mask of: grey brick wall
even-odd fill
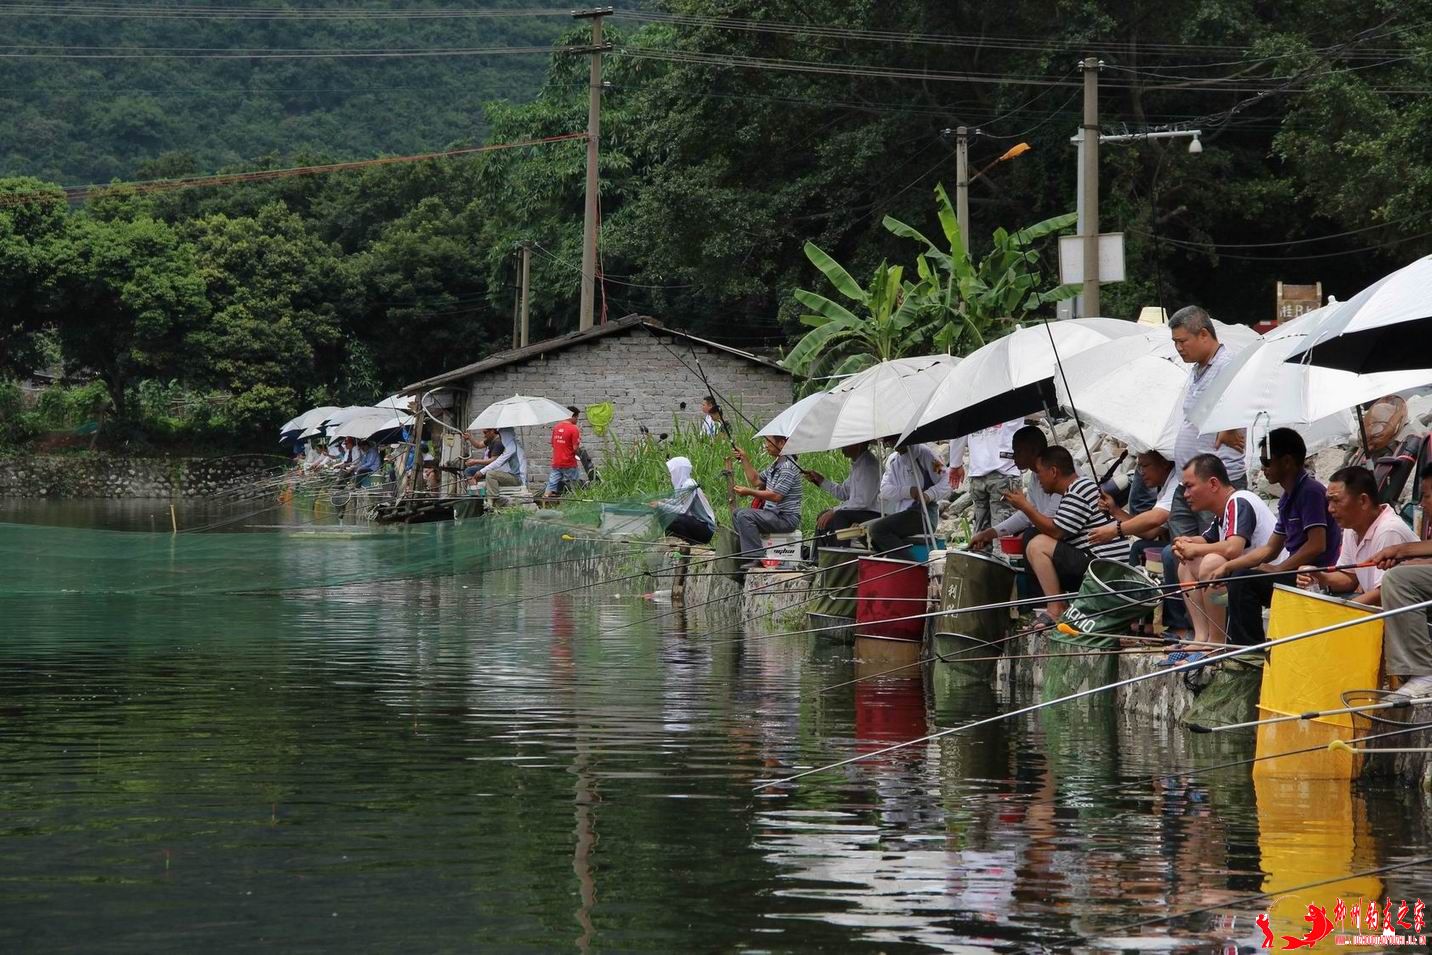
[[[468,389],[461,419],[463,427],[490,403],[519,394],[546,397],[558,402],[583,407],[605,401],[613,402],[616,414],[608,434],[613,442],[624,443],[637,439],[642,424],[655,433],[670,432],[675,419],[685,427],[699,425],[701,397],[707,392],[696,373],[690,347],[684,340],[654,339],[646,330],[636,329],[628,333],[612,335],[517,363],[465,380]],[[760,426],[791,403],[795,389],[790,375],[716,349],[695,345],[695,353],[712,387],[723,396],[727,419],[735,426],[741,421],[732,404]],[[520,436],[529,459],[529,483],[544,482],[550,465],[550,428],[526,428]],[[600,466],[603,444],[583,419],[582,426],[586,447]]]

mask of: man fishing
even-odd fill
[[[758,563],[764,548],[763,536],[775,533],[787,533],[797,530],[800,525],[802,492],[802,474],[797,464],[783,453],[786,436],[765,436],[764,448],[774,461],[758,474],[745,450],[733,445],[732,453],[742,464],[748,484],[732,486],[734,496],[751,499],[751,507],[737,508],[733,511],[733,528],[739,539],[739,556],[746,569]]]
[[[893,512],[866,525],[871,547],[877,553],[887,553],[898,550],[923,535],[931,534],[938,523],[938,502],[949,497],[952,489],[946,476],[944,463],[927,444],[897,445],[888,458],[879,493],[882,509]]]
[[[1369,564],[1372,556],[1394,547],[1417,541],[1417,536],[1389,504],[1379,504],[1379,492],[1375,475],[1367,467],[1349,466],[1339,470],[1330,477],[1327,489],[1328,508],[1342,529],[1342,546],[1339,560],[1346,564]],[[1374,565],[1342,571],[1312,571],[1297,578],[1299,588],[1315,585],[1335,594],[1353,594],[1352,601],[1375,607],[1381,607],[1381,583],[1385,572]]]
[[[846,480],[836,483],[817,471],[803,470],[804,477],[840,502],[835,508],[824,511],[817,519],[816,526],[820,534],[818,541],[822,547],[829,542],[837,531],[879,518],[880,465],[869,449],[870,441],[865,441],[840,448],[841,453],[850,463],[850,472]]]
[[[1109,493],[1101,493],[1100,508],[1113,519],[1115,523],[1091,530],[1090,539],[1098,545],[1127,537],[1135,538],[1128,557],[1131,563],[1141,566],[1145,550],[1162,549],[1174,497],[1179,484],[1179,475],[1175,474],[1172,462],[1157,451],[1151,450],[1137,454],[1137,469],[1144,487],[1150,489],[1157,495],[1152,505],[1141,511],[1135,512],[1118,507]]]
[[[1388,675],[1401,680],[1398,692],[1411,699],[1432,694],[1432,636],[1429,632],[1427,609],[1397,613],[1384,621],[1384,668]],[[1384,610],[1397,610],[1432,599],[1432,540],[1418,540],[1383,549],[1370,557],[1385,573],[1381,580],[1381,599]],[[1425,514],[1432,506],[1432,465],[1428,465],[1420,476],[1422,503]]]
[[[1045,492],[1035,473],[1039,455],[1049,446],[1047,437],[1040,427],[1028,424],[1012,435],[1011,444],[1014,463],[1021,472],[1027,472],[1021,490],[1039,513],[1049,517],[1054,515],[1062,498],[1061,494]],[[970,542],[973,549],[987,547],[998,537],[1025,535],[1027,543],[1032,533],[1032,522],[1025,513],[1009,505],[1011,513],[992,527],[980,530],[973,535]]]
[[[1269,605],[1277,578],[1268,575],[1296,570],[1305,566],[1329,566],[1335,563],[1341,549],[1341,532],[1328,509],[1327,490],[1306,468],[1306,444],[1295,430],[1280,427],[1269,432],[1259,452],[1266,479],[1282,487],[1274,530],[1266,544],[1255,547],[1215,569],[1208,579],[1228,579],[1228,638],[1233,643],[1251,645],[1264,642],[1262,610]]]

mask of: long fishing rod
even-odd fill
[[[1269,718],[1238,723],[1212,726],[1194,723],[1186,724],[1191,731],[1201,734],[1219,733],[1296,721],[1304,721],[1318,719],[1324,717],[1393,709],[1404,709],[1432,702],[1432,697],[1420,697],[1418,698],[1402,698],[1367,704],[1293,714],[1287,714]]]
[[[1132,780],[1080,791],[1078,795],[1083,798],[1104,793],[1125,790],[1135,786],[1153,785],[1163,780],[1179,779],[1209,772],[1252,765],[1257,763],[1285,757],[1327,751],[1328,745],[1319,744],[1291,750],[1240,759],[1174,772],[1162,772]],[[1361,737],[1356,742],[1380,739],[1432,729],[1432,722],[1409,724],[1402,728]]]
[[[1155,917],[1118,927],[1114,932],[1122,932],[1157,924],[1184,919],[1214,911],[1242,906],[1276,896],[1289,896],[1314,888],[1432,863],[1432,856],[1422,858],[1352,873],[1291,887],[1281,888],[1276,891],[1262,893],[1185,912]]]
[[[864,753],[786,777],[761,783],[753,788],[757,791],[793,782],[801,778],[820,773],[954,734],[1048,708],[1058,704],[1088,697],[1153,679],[1191,670],[1234,657],[1266,650],[1292,642],[1432,607],[1432,599],[1405,606],[1247,646],[1238,646],[1202,660],[1178,664],[1159,670],[1072,693],[1049,701],[1028,706]]]

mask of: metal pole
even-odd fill
[[[602,72],[603,17],[612,13],[612,7],[574,12],[574,17],[592,19],[592,49],[590,55],[589,104],[586,168],[585,207],[579,324],[579,330],[591,329],[594,323],[599,178],[598,169]]]
[[[956,152],[957,204],[956,209],[959,231],[962,243],[968,256],[970,237],[969,214],[968,133],[967,127],[961,126],[956,129]]]
[[[524,241],[521,246],[520,314],[520,347],[526,347],[529,342],[530,265],[531,259],[531,241]]]
[[[1083,60],[1084,82],[1084,106],[1081,151],[1083,166],[1081,175],[1085,216],[1084,236],[1084,263],[1081,318],[1100,315],[1099,250],[1099,164],[1098,72],[1100,65],[1098,58],[1090,57]]]
[[[517,279],[514,283],[514,304],[512,334],[512,348],[518,348],[521,343],[521,324],[520,320],[522,300],[522,285],[520,273],[520,266],[518,260],[514,258],[514,271],[517,275]]]

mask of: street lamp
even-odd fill
[[[967,254],[969,247],[969,225],[968,188],[970,183],[984,175],[997,164],[1016,158],[1033,148],[1026,142],[1017,143],[972,176],[968,175],[968,140],[971,135],[977,136],[981,134],[979,129],[971,130],[963,126],[954,129],[942,129],[942,136],[956,135],[956,217],[960,235]]]

